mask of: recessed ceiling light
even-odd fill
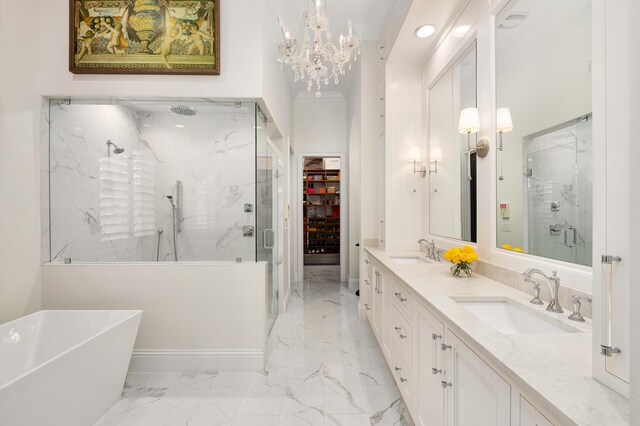
[[[175,127],[180,128],[184,128],[185,126],[180,124],[176,124]]]
[[[469,31],[472,27],[469,25],[463,25],[456,27],[453,31],[453,36],[457,38],[461,38],[465,36]]]
[[[416,29],[415,31],[415,35],[419,38],[426,38],[434,34],[435,32],[435,28],[433,25],[427,24],[428,25],[423,25]]]

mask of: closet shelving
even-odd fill
[[[304,224],[304,252],[306,264],[323,263],[339,263],[340,247],[340,170],[334,169],[305,168],[303,172],[303,202]]]

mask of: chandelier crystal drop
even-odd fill
[[[351,71],[351,58],[355,62],[360,54],[360,38],[353,34],[353,26],[351,20],[348,21],[348,35],[341,34],[338,45],[333,44],[329,20],[326,11],[326,0],[306,0],[307,4],[300,14],[293,34],[287,30],[282,19],[278,18],[284,40],[278,44],[278,60],[282,66],[285,64],[290,65],[294,73],[295,82],[302,81],[307,82],[307,91],[311,92],[315,85],[316,97],[321,97],[321,90],[322,84],[327,85],[332,81],[337,85],[346,72],[346,66]],[[301,23],[305,24],[303,38],[299,45],[295,36]]]

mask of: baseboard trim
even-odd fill
[[[247,350],[230,351],[218,350],[145,350],[141,349],[133,351],[129,368],[129,372],[164,372],[187,371],[259,371],[263,369],[264,364],[264,352],[260,350],[255,351]]]
[[[348,281],[348,287],[350,292],[353,293],[359,289],[359,279],[351,279],[351,277]]]

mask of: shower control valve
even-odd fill
[[[255,230],[254,226],[243,226],[243,237],[252,237],[254,236]]]

